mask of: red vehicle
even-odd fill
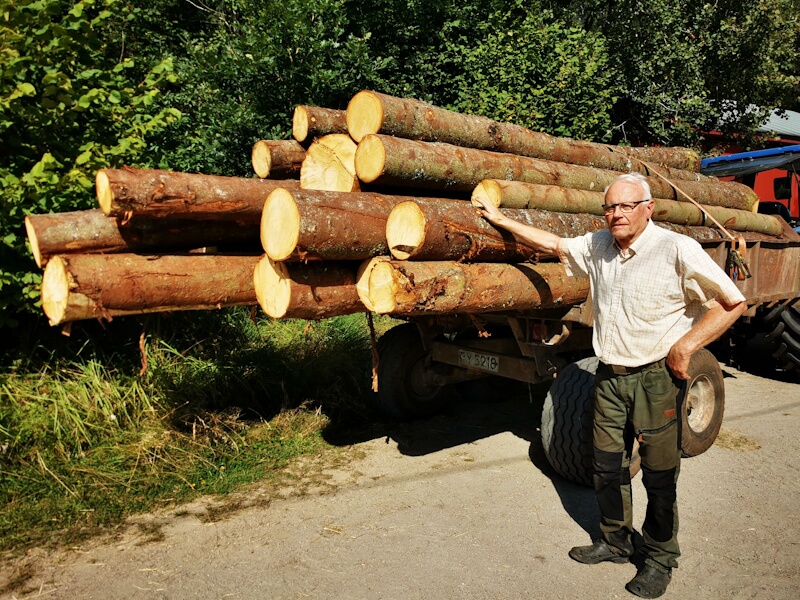
[[[800,164],[800,144],[749,152],[745,152],[705,159],[701,164],[701,170],[703,174],[716,176],[725,179],[733,179],[754,189],[760,200],[759,212],[780,215],[795,228],[800,224],[800,175],[798,171]]]

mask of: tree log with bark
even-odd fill
[[[386,240],[392,255],[400,260],[466,260],[476,262],[519,262],[535,256],[533,249],[520,242],[506,230],[496,228],[480,215],[480,211],[469,203],[455,200],[414,199],[395,205],[386,222]],[[588,214],[502,208],[502,213],[514,220],[555,234],[561,237],[574,237],[606,229],[607,225],[603,217]],[[659,222],[658,226],[686,235],[698,241],[719,241],[727,238],[718,228]],[[773,236],[745,231],[742,236],[749,242],[775,240]]]
[[[298,105],[295,109],[293,115],[293,136],[299,143],[306,143],[316,138],[331,134],[348,134],[348,129],[345,111],[306,105]]]
[[[145,170],[126,167],[122,169],[101,169],[96,176],[96,192],[99,205],[104,214],[111,216],[123,216],[129,212],[151,217],[176,217],[229,220],[244,223],[252,223],[254,215],[259,222],[264,202],[269,193],[278,187],[299,188],[299,182],[291,180],[269,180],[182,173],[158,170]]]
[[[25,220],[27,234],[33,256],[38,266],[43,269],[51,256],[63,254],[80,254],[101,253],[110,254],[130,252],[147,253],[163,252],[221,246],[230,249],[259,251],[259,227],[257,223],[246,225],[230,221],[205,221],[194,219],[151,218],[134,216],[126,220],[107,216],[99,209],[27,216]]]
[[[261,238],[264,251],[274,261],[289,260],[361,260],[389,252],[386,243],[386,220],[392,208],[407,197],[382,195],[373,193],[339,192],[312,190],[288,190],[279,188],[271,193],[265,202],[261,224]]]
[[[251,154],[251,163],[255,173],[260,178],[283,179],[299,179],[302,163],[306,155],[306,149],[294,140],[259,140],[254,144]]]
[[[290,263],[272,261],[267,255],[258,262],[253,274],[253,283],[258,302],[267,315],[274,318],[297,318],[314,320],[366,311],[358,295],[355,284],[357,264],[344,262]]]
[[[354,160],[356,149],[356,143],[346,134],[331,134],[316,139],[309,148],[301,169],[300,182],[300,188],[305,189],[345,192],[359,191],[360,187],[355,172]]]
[[[603,216],[604,193],[598,192],[504,180],[484,180],[473,190],[473,204],[477,205],[477,199],[481,198],[498,207],[537,209],[569,213],[582,213]],[[782,234],[783,228],[779,220],[773,216],[717,206],[706,205],[702,208],[714,219],[728,229],[739,231],[748,231],[777,236]],[[707,218],[701,209],[689,202],[681,202],[656,198],[653,220],[692,226],[714,226],[713,221]]]
[[[256,304],[256,297],[253,282],[253,271],[258,261],[256,256],[190,255],[149,256],[129,254],[104,255],[100,254],[78,254],[52,257],[44,270],[41,292],[43,308],[52,325],[92,318],[109,320],[115,316],[182,310],[206,310],[228,306]]]
[[[619,171],[637,170],[647,174],[646,167],[634,159],[695,173],[700,167],[700,156],[688,148],[635,147],[613,146],[553,136],[533,131],[515,124],[494,121],[485,117],[457,113],[413,99],[399,98],[371,91],[361,91],[352,98],[346,111],[349,133],[359,143],[366,135],[378,133],[416,140],[447,143],[455,145]],[[672,177],[693,179],[693,175],[673,173]]]
[[[589,278],[568,276],[561,263],[524,264],[490,263],[383,261],[374,265],[369,275],[368,302],[377,313],[403,316],[494,312],[517,310],[529,310],[579,304],[585,300],[589,291]]]
[[[416,141],[388,136],[371,134],[364,137],[358,146],[355,156],[356,173],[362,182],[388,186],[470,191],[484,179],[510,180],[602,192],[620,173],[613,171],[513,155],[459,147],[448,144]],[[756,211],[758,198],[752,189],[734,182],[702,181],[679,181],[681,189],[699,203]],[[666,199],[686,199],[660,177],[647,177],[653,196]]]

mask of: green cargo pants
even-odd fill
[[[593,482],[601,513],[601,532],[606,542],[627,556],[632,553],[633,515],[629,463],[634,440],[638,438],[644,485],[647,493],[648,503],[642,530],[645,562],[664,572],[676,567],[680,551],[677,539],[678,527],[677,492],[676,484],[680,467],[679,404],[685,384],[671,375],[664,359],[626,374],[615,374],[608,365],[600,363],[596,374],[593,430],[594,470]]]

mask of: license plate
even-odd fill
[[[495,373],[499,372],[499,368],[500,358],[497,356],[459,349],[459,364],[469,368]]]

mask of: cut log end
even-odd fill
[[[259,140],[253,146],[251,154],[251,161],[254,171],[259,178],[269,178],[272,165],[272,159],[269,145],[263,140]]]
[[[258,263],[254,271],[254,285],[257,299],[262,309],[269,316],[273,318],[281,318],[286,315],[290,303],[291,291],[291,285],[289,281],[289,274],[286,266],[281,263],[272,261],[268,256],[264,256]]]
[[[292,130],[293,136],[297,141],[301,143],[305,142],[308,136],[309,126],[308,112],[304,106],[300,105],[294,109],[292,124]]]
[[[375,309],[370,299],[369,292],[370,276],[376,265],[390,260],[390,257],[384,256],[378,256],[365,261],[360,265],[356,275],[356,288],[359,298],[369,312],[374,312]]]
[[[474,188],[472,195],[472,204],[478,206],[479,204],[478,199],[482,200],[496,207],[500,206],[502,202],[502,191],[499,184],[493,180],[483,180]]]
[[[305,189],[345,192],[359,191],[359,184],[355,172],[355,161],[356,145],[347,134],[331,134],[317,139],[309,148],[306,158],[303,162],[300,177],[300,188]]]
[[[110,183],[108,176],[104,170],[99,170],[96,175],[96,194],[99,206],[105,215],[110,216],[112,212],[112,206],[114,198]]]
[[[386,150],[382,141],[377,135],[366,135],[359,143],[355,155],[355,168],[358,179],[366,183],[370,183],[374,181],[384,173],[386,161]]]
[[[407,201],[396,205],[389,214],[386,225],[386,236],[387,244],[393,256],[404,261],[414,255],[425,239],[426,227],[427,223],[423,212],[415,202]]]
[[[265,252],[273,261],[281,261],[289,258],[297,246],[300,233],[300,215],[297,203],[290,191],[283,188],[277,188],[267,198],[264,205],[261,223],[261,241]]]
[[[378,133],[383,125],[384,115],[383,107],[380,100],[375,93],[368,91],[361,91],[354,96],[350,101],[347,108],[346,114],[348,130],[352,138],[357,142],[361,142],[366,135]]]
[[[30,216],[26,216],[25,221],[25,227],[32,254],[39,269],[43,267],[43,260],[39,246],[37,235]]]
[[[369,298],[375,312],[379,314],[390,314],[396,311],[397,307],[396,296],[398,286],[395,280],[395,269],[387,262],[378,262],[371,271],[369,278]]]
[[[42,304],[43,310],[51,325],[57,325],[65,322],[67,310],[69,303],[69,294],[71,278],[68,271],[66,263],[61,257],[53,257],[48,263],[44,271],[41,290]]]

